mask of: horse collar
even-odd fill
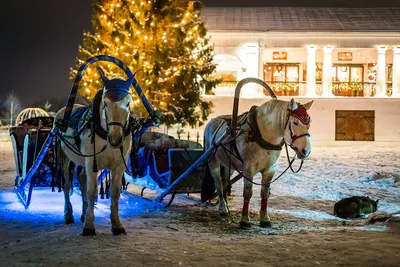
[[[251,133],[258,145],[263,148],[267,150],[281,150],[284,143],[282,141],[281,144],[277,145],[272,144],[263,139],[257,123],[257,110],[258,106],[252,106],[249,112],[248,117],[248,124],[251,130]]]
[[[94,98],[92,105],[93,122],[94,128],[95,133],[103,139],[107,141],[108,131],[104,129],[101,125],[100,102],[101,103],[103,92],[103,90],[99,90],[101,91],[98,91]],[[124,129],[124,137],[128,136],[131,132],[131,124],[129,121],[128,124]]]

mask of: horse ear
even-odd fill
[[[105,76],[104,72],[100,69],[99,70],[99,71],[101,78],[103,82],[103,84],[108,81],[110,80]]]
[[[312,105],[314,101],[315,100],[313,100],[305,104],[303,104],[303,105],[306,110],[309,110]]]
[[[299,107],[298,106],[294,99],[292,98],[290,101],[289,106],[290,110],[295,110]]]

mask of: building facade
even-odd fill
[[[203,15],[210,33],[216,52],[215,61],[218,65],[217,74],[224,82],[211,93],[218,95],[232,95],[236,82],[246,77],[257,77],[268,83],[277,95],[300,96],[327,96],[398,97],[400,86],[400,8],[346,8],[313,8],[268,7],[264,8],[207,8]],[[255,97],[263,95],[263,91],[255,86],[249,86],[243,93],[243,97]]]
[[[400,8],[335,8],[260,7],[256,8],[205,8],[202,15],[208,29],[215,51],[214,61],[217,65],[217,76],[222,78],[222,83],[203,97],[212,100],[216,107],[212,116],[231,113],[235,87],[238,81],[247,77],[258,77],[266,82],[280,99],[287,100],[293,97],[300,102],[306,102],[314,98],[314,107],[310,110],[313,120],[312,131],[314,135],[313,140],[325,142],[346,140],[359,141],[371,141],[400,142],[400,126],[393,122],[400,117]],[[248,84],[243,88],[241,96],[243,100],[239,112],[247,111],[254,103],[260,104],[269,99],[266,92],[256,84]],[[355,126],[354,121],[360,122]]]

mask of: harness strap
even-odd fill
[[[298,135],[300,136],[294,135],[291,136],[292,142],[296,141],[295,140],[304,136],[310,136],[310,134],[308,133],[304,133],[306,134]]]
[[[95,96],[92,104],[93,124],[95,133],[104,140],[107,140],[108,132],[102,128],[100,121],[101,121],[101,117],[99,107],[100,107],[100,103],[102,98],[103,90],[99,90]]]
[[[257,123],[256,116],[257,106],[252,106],[249,112],[248,119],[248,124],[251,130],[251,133],[258,145],[263,148],[267,150],[282,150],[282,147],[284,142],[282,139],[282,141],[279,145],[275,145],[270,143],[263,139]]]

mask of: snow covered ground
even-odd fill
[[[379,199],[378,210],[390,213],[400,211],[400,148],[397,144],[391,147],[385,145],[381,146],[371,143],[365,146],[331,147],[314,147],[309,158],[305,160],[302,169],[299,173],[293,173],[289,170],[271,186],[270,212],[279,212],[312,219],[336,219],[330,214],[333,210],[333,203],[343,198],[354,196],[368,196],[375,200]],[[243,180],[239,180],[232,188],[233,199],[230,204],[231,209],[240,209],[242,204],[242,196]],[[260,187],[253,184],[253,196],[250,206],[252,211],[257,212],[260,208]],[[278,170],[276,176],[285,170],[288,165],[285,154],[283,151],[278,162]],[[323,203],[330,205],[330,209],[321,209],[314,205]],[[153,181],[146,179],[135,183],[145,185]],[[253,181],[260,183],[262,175],[258,174]],[[299,163],[297,159],[294,169],[297,169]]]
[[[392,146],[380,146],[374,143],[362,146],[334,147],[314,147],[309,158],[305,160],[302,169],[299,173],[293,173],[289,170],[271,186],[271,195],[269,203],[269,211],[273,213],[289,214],[293,216],[316,220],[340,219],[332,216],[334,202],[349,196],[368,196],[375,200],[379,199],[378,210],[390,213],[400,211],[400,147],[396,144]],[[49,209],[62,215],[63,209],[62,204],[63,199],[62,194],[50,192],[46,187],[41,189],[35,189],[30,210],[32,212],[44,212]],[[150,202],[136,197],[132,200],[132,194],[138,194],[141,188],[130,185],[128,191],[121,199],[121,214],[134,215],[141,214],[143,210],[158,208]],[[3,152],[0,161],[1,172],[14,169],[14,162],[9,157],[11,153],[11,145],[7,135],[2,132],[0,146]],[[12,190],[0,192],[0,205],[7,210],[22,211],[23,207]],[[242,197],[243,179],[233,185],[232,192],[232,198],[229,203],[230,209],[240,211],[242,203]],[[253,196],[250,206],[250,211],[257,213],[260,208],[260,186],[253,185]],[[200,205],[196,195],[189,197],[180,194],[175,201],[175,205]],[[96,212],[108,214],[108,200],[99,200]],[[283,151],[278,162],[278,175],[287,167],[287,160]],[[136,185],[145,185],[153,182],[147,178],[136,179]],[[74,210],[80,210],[80,199],[78,195],[72,198],[75,206]],[[160,192],[146,190],[145,195],[150,198],[156,197]],[[12,188],[13,177],[10,177],[8,190]],[[260,182],[261,175],[257,175],[253,181]],[[294,165],[294,169],[298,169],[298,159]],[[7,155],[7,160],[3,157]]]
[[[63,195],[48,188],[35,188],[30,208],[26,211],[13,190],[15,170],[11,144],[7,133],[0,133],[0,250],[1,266],[53,266],[58,263],[64,266],[114,266],[118,261],[118,266],[308,266],[317,265],[325,266],[373,266],[400,266],[400,243],[393,229],[382,224],[367,226],[360,220],[353,226],[343,225],[341,220],[331,215],[334,203],[342,198],[355,195],[363,195],[380,200],[378,210],[389,212],[400,211],[400,145],[380,145],[375,143],[359,146],[352,143],[347,147],[314,147],[310,157],[304,162],[302,171],[294,175],[289,171],[272,185],[269,206],[272,228],[262,229],[257,226],[260,203],[260,188],[256,185],[250,205],[250,216],[255,226],[247,230],[239,229],[238,224],[242,202],[242,181],[238,181],[232,188],[232,198],[229,202],[232,222],[219,219],[217,207],[201,204],[197,196],[178,195],[170,208],[164,209],[138,196],[142,187],[130,184],[120,201],[120,215],[129,235],[118,237],[111,236],[109,214],[110,199],[100,199],[95,208],[95,222],[98,236],[91,238],[79,237],[82,225],[79,221],[81,201],[77,194],[71,195],[75,218],[75,225],[67,226],[63,224]],[[287,167],[283,152],[278,164],[278,174]],[[145,196],[153,200],[160,192],[145,190]],[[260,182],[260,175],[254,180]],[[136,182],[145,183],[144,179]]]

